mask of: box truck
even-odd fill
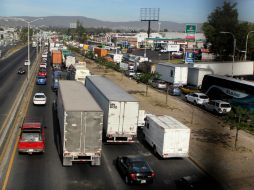
[[[55,50],[53,51],[52,52],[51,61],[53,68],[57,68],[61,69],[62,63],[62,55],[61,51]]]
[[[94,48],[94,54],[97,54],[98,57],[103,57],[107,55],[108,54],[108,50],[107,49],[99,48]]]
[[[57,112],[60,128],[61,137],[62,141],[62,148],[61,152],[63,157],[63,166],[71,166],[73,162],[91,162],[91,165],[100,165],[101,154],[102,144],[102,133],[103,111],[94,99],[86,88],[80,83],[76,81],[60,80],[59,83],[57,105]]]
[[[187,84],[188,70],[188,65],[186,64],[177,64],[163,63],[159,63],[158,65],[157,63],[156,72],[160,75],[160,79],[164,81],[168,82],[175,85],[185,85]]]
[[[93,96],[99,105],[100,105],[104,112],[103,131],[103,136],[105,141],[114,143],[115,142],[134,142],[134,139],[137,135],[137,130],[139,111],[139,103],[136,99],[110,80],[104,77],[94,75],[86,77],[85,85],[89,91]]]
[[[145,121],[145,125],[143,129],[143,133],[145,141],[152,147],[155,154],[157,154],[163,158],[178,157],[188,157],[189,148],[190,134],[190,130],[189,128],[172,117],[165,115],[158,116],[150,114],[147,114]]]
[[[76,58],[73,56],[67,56],[65,60],[65,66],[67,69],[70,65],[74,65],[76,62]]]

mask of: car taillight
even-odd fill
[[[135,180],[136,178],[136,174],[135,173],[131,173],[130,175],[131,179]]]
[[[151,175],[153,177],[155,177],[155,172],[152,172]]]

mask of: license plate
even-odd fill
[[[28,152],[33,152],[33,149],[29,149]]]
[[[141,180],[141,184],[147,183],[146,182],[146,180]]]

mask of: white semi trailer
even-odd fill
[[[139,103],[136,99],[121,88],[110,80],[104,77],[100,76],[95,76],[94,75],[86,77],[85,85],[89,91],[93,96],[99,105],[100,105],[104,112],[103,131],[103,136],[106,142],[134,142],[134,139],[137,135],[137,131],[139,111]]]

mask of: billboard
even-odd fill
[[[186,24],[185,30],[186,36],[186,40],[191,41],[195,41],[195,36],[197,28],[197,25],[195,24]]]

